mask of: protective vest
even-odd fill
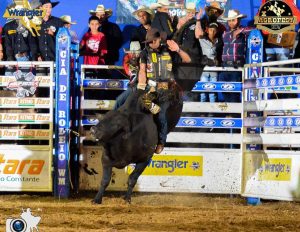
[[[160,52],[149,50],[148,49],[147,62],[147,69],[146,67],[147,78],[160,82],[161,81],[167,81],[171,79],[172,77],[172,60],[170,55],[168,51],[167,50],[163,50]]]

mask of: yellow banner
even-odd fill
[[[261,166],[259,170],[258,180],[261,181],[290,181],[291,179],[291,159],[287,158],[270,158],[267,162],[263,161]]]
[[[147,167],[144,171],[142,175],[148,175],[171,176],[203,176],[203,156],[188,156],[180,155],[182,156],[168,155],[154,155],[151,160]],[[134,169],[134,165],[130,165],[127,169],[127,173],[130,174]]]

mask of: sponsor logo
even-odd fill
[[[295,30],[295,26],[297,23],[297,17],[293,16],[293,13],[291,7],[286,2],[282,1],[279,1],[271,0],[269,1],[268,1],[260,7],[258,15],[258,16],[253,17],[255,18],[255,22],[254,22],[257,26],[258,30],[259,29],[265,30],[273,34],[276,34],[284,32],[290,30]]]
[[[279,78],[278,83],[280,85],[284,85],[285,79],[283,78]]]
[[[107,84],[107,88],[121,88],[122,86],[122,82],[120,81],[108,81]]]
[[[296,118],[295,122],[296,126],[300,126],[300,118]]]
[[[187,118],[189,119],[184,119],[182,122],[183,124],[189,126],[193,126],[197,124],[197,121],[195,119]]]
[[[236,123],[232,120],[222,120],[221,123],[222,126],[225,127],[233,127],[235,124]]]
[[[205,126],[214,126],[216,123],[216,121],[211,119],[203,119],[205,120],[201,120],[201,124]]]
[[[0,154],[0,173],[6,175],[11,175],[15,174],[20,175],[38,175],[42,172],[45,162],[44,160],[34,159],[26,159],[22,160],[12,159],[7,158],[4,154]]]
[[[268,87],[268,79],[264,79],[261,81],[261,85],[266,87],[267,85]]]
[[[62,34],[59,34],[58,38],[58,42],[62,44],[63,45],[67,43],[68,41],[68,35],[64,33],[60,33]]]
[[[297,76],[295,81],[296,81],[297,84],[300,84],[300,76]]]
[[[235,85],[233,84],[225,83],[227,84],[222,84],[221,87],[222,90],[234,90],[235,89]]]
[[[259,167],[258,180],[261,181],[290,181],[291,179],[291,167],[292,169],[291,163],[292,163],[291,159],[287,158],[269,158],[267,163],[264,159],[260,168]]]
[[[272,78],[270,81],[270,85],[273,86],[277,85],[276,84],[276,79]]]
[[[206,84],[202,84],[202,88],[206,90],[212,90],[216,89],[216,85],[212,83],[204,83]]]
[[[291,76],[287,78],[287,84],[293,84],[294,80],[293,76]]]
[[[12,74],[14,75],[16,79],[17,80],[13,82],[9,82],[7,88],[10,90],[16,90],[17,92],[16,97],[20,98],[29,97],[30,95],[34,95],[36,90],[39,85],[39,83],[36,79],[36,76],[31,72],[25,74],[20,70],[17,71]]]
[[[88,87],[99,87],[103,86],[103,83],[100,81],[88,81],[87,83]]]
[[[164,155],[154,155],[146,168],[142,174],[142,175],[146,175],[175,176],[203,176],[203,156],[186,156]],[[130,174],[134,170],[135,166],[130,164],[127,168],[127,173]]]
[[[3,17],[9,19],[17,19],[23,27],[24,27],[29,31],[31,32],[33,36],[40,35],[38,31],[41,29],[42,19],[45,15],[47,11],[40,9],[35,9],[33,8],[38,8],[40,4],[35,6],[31,5],[32,2],[29,2],[28,0],[25,0],[21,1],[15,1],[15,3],[12,7],[8,7],[5,11]]]
[[[286,121],[287,126],[292,126],[293,122],[293,119],[291,118],[287,118]]]
[[[275,124],[275,120],[276,119],[273,118],[269,119],[269,124],[270,126],[274,126]]]
[[[260,46],[261,42],[262,42],[260,38],[255,36],[254,36],[250,38],[250,42],[251,46],[258,47],[256,46]]]
[[[278,118],[277,122],[279,126],[283,126],[284,124],[284,119],[282,118]]]

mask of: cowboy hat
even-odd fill
[[[138,6],[138,9],[132,13],[135,17],[137,17],[139,12],[143,12],[143,11],[149,14],[152,19],[154,15],[152,14],[154,14],[153,10],[143,5],[142,4],[139,8]]]
[[[70,15],[64,15],[59,18],[65,23],[72,24],[72,25],[76,24],[76,22],[72,22],[71,17]]]
[[[246,18],[247,16],[248,15],[240,14],[240,11],[238,10],[229,10],[228,12],[228,16],[226,17],[222,17],[222,19],[226,21],[235,19],[240,18]]]
[[[108,17],[110,17],[112,14],[112,9],[108,8],[110,9],[105,9],[104,5],[100,4],[98,6],[97,4],[96,10],[91,10],[88,12],[92,15],[96,15],[96,13],[102,13],[106,15]]]
[[[58,3],[59,5],[59,2],[51,2],[51,0],[40,0],[41,5],[48,4],[49,2],[52,6],[53,9]]]
[[[196,12],[196,4],[193,2],[190,2],[186,3],[186,8],[185,6],[186,11],[191,12],[191,11]]]
[[[140,53],[141,51],[141,46],[139,41],[131,41],[130,44],[130,48],[128,49],[124,49],[124,52],[127,53]]]
[[[146,36],[146,41],[145,39],[144,43],[148,43],[153,41],[155,39],[161,38],[162,40],[166,40],[167,38],[167,33],[163,31],[164,32],[160,32],[157,28],[152,28],[148,30]]]
[[[165,7],[163,6],[167,7],[171,5],[170,4],[169,0],[158,0],[157,3],[152,3],[150,7],[152,9],[156,9],[160,7]]]
[[[208,13],[211,9],[217,10],[220,15],[222,15],[224,13],[224,9],[222,9],[219,2],[215,1],[213,2],[211,2],[210,5],[205,7],[205,11],[207,15]]]

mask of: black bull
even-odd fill
[[[141,93],[135,90],[128,98],[124,105],[116,111],[111,111],[105,114],[104,116],[96,126],[91,128],[91,133],[99,142],[103,147],[102,162],[103,174],[99,190],[94,199],[93,198],[93,203],[101,204],[103,195],[105,190],[109,184],[112,174],[112,168],[115,167],[121,169],[132,163],[136,164],[134,171],[129,175],[128,182],[128,188],[124,199],[128,202],[131,202],[131,195],[138,178],[147,166],[153,156],[158,140],[157,126],[156,126],[153,115],[150,113],[146,113],[141,107]],[[172,94],[169,94],[170,106],[167,111],[168,125],[168,133],[176,126],[181,114],[183,105],[182,100],[181,90],[174,80],[170,87]],[[195,83],[195,80],[190,80],[189,88],[185,86],[185,90],[191,90]]]
[[[108,112],[95,127],[92,127],[91,132],[96,139],[98,139],[103,148],[102,162],[103,172],[100,189],[93,201],[95,203],[101,203],[103,194],[110,181],[113,167],[119,168],[123,168],[129,164],[134,163],[136,164],[134,171],[130,175],[128,179],[128,189],[125,198],[129,203],[131,200],[131,195],[138,178],[144,170],[153,156],[158,140],[157,126],[156,125],[152,113],[147,113],[143,110],[139,101],[141,101],[141,93],[134,91],[128,98],[124,105],[117,110]],[[170,98],[171,102],[167,112],[168,124],[168,132],[172,130],[176,125],[180,117],[182,110],[182,100],[178,86],[174,82],[173,87],[174,91]]]

